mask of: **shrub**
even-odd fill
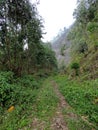
[[[76,63],[72,63],[71,68],[71,69],[75,69],[75,70],[80,68],[79,64],[75,62]]]
[[[39,86],[39,84],[32,75],[26,75],[24,76],[20,78],[19,77],[18,83],[23,86],[25,87],[38,88]]]
[[[75,75],[77,75],[78,77],[79,73],[78,71],[80,67],[79,64],[79,63],[74,62],[73,64],[72,62],[71,69],[74,69],[75,71]]]
[[[2,70],[0,73],[0,84],[7,82],[8,83],[12,83],[13,81],[13,79],[14,73],[10,71],[6,72],[8,71],[5,71],[3,72]]]
[[[32,75],[27,75],[18,79],[15,79],[13,75],[15,75],[11,72],[1,72],[0,75],[0,103],[2,104],[0,104],[2,108],[1,110],[4,110],[6,108],[7,110],[10,106],[14,105],[18,105],[21,104],[19,105],[23,104],[21,105],[26,106],[25,104],[32,103],[34,100],[35,95],[34,93],[34,89],[38,89],[39,85],[39,82],[34,79]]]
[[[85,53],[88,49],[88,44],[87,46],[86,42],[80,42],[79,45],[78,49],[79,53]]]
[[[13,73],[11,72],[0,72],[0,98],[1,106],[4,107],[5,107],[8,101],[11,100],[12,96],[13,98],[12,94],[14,91],[14,86],[12,85],[13,79]]]

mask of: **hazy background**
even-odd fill
[[[63,27],[68,27],[72,24],[74,20],[72,15],[74,10],[76,7],[77,0],[40,0],[40,4],[38,6],[39,13],[43,18],[45,23],[44,24],[45,28],[45,32],[47,32],[46,36],[45,34],[44,37],[44,41],[49,41],[60,31],[58,30],[65,28]]]

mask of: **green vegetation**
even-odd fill
[[[76,20],[74,24],[73,24],[69,30],[69,33],[67,38],[71,41],[71,49],[72,63],[74,62],[78,62],[80,65],[80,72],[81,76],[86,75],[85,79],[96,79],[97,76],[98,78],[98,64],[97,62],[98,58],[95,57],[98,57],[98,37],[97,39],[98,33],[98,1],[96,0],[81,0],[77,2],[77,7],[74,12],[73,15],[74,16]]]
[[[92,126],[89,125],[86,121],[85,121],[78,115],[78,117],[76,116],[76,111],[73,108],[67,109],[66,108],[63,110],[63,114],[65,118],[65,120],[66,121],[69,129],[69,130],[81,130],[81,129],[85,129],[85,130],[92,130]],[[67,115],[70,115],[70,116],[67,116]],[[70,113],[72,113],[71,115]],[[70,117],[70,116],[72,116]]]
[[[40,122],[44,122],[43,126],[44,130],[51,130],[50,127],[51,121],[54,116],[57,106],[59,100],[57,96],[54,91],[54,89],[51,83],[51,79],[47,79],[49,80],[46,80],[43,84],[42,88],[40,89],[39,94],[37,100],[35,104],[35,109],[33,117],[34,118],[36,117],[39,121]],[[32,128],[35,127],[36,129],[36,126],[32,126]],[[41,127],[40,125],[39,130]]]
[[[30,123],[30,115],[32,114],[33,110],[33,106],[37,103],[37,99],[39,95],[39,92],[42,86],[42,82],[43,78],[48,77],[48,76],[57,72],[57,62],[55,57],[55,53],[53,52],[49,43],[43,43],[41,39],[43,34],[43,21],[39,14],[38,15],[37,6],[37,2],[34,2],[32,5],[29,0],[0,0],[0,130],[15,130],[20,129],[26,126]],[[40,109],[43,104],[43,103],[37,108]],[[51,100],[49,99],[44,100],[48,102]],[[47,105],[47,112],[49,112],[49,109]],[[42,94],[41,96],[46,96]],[[54,95],[54,99],[55,101],[55,97]],[[37,111],[39,111],[40,114],[40,110]]]
[[[19,0],[13,1],[15,0],[9,1],[11,0],[1,0],[0,3],[0,70],[7,71],[13,71],[16,76],[20,76],[26,74],[33,74],[42,69],[44,69],[50,72],[54,70],[57,68],[55,56],[53,52],[49,47],[44,45],[44,44],[41,40],[43,32],[43,21],[41,17],[39,15],[37,9],[37,3],[31,4],[29,0]],[[47,64],[43,64],[46,63],[48,63]]]
[[[98,111],[98,82],[97,78],[96,80],[88,81],[90,80],[85,81],[77,80],[71,80],[66,77],[67,76],[63,76],[59,75],[61,76],[57,76],[55,79],[59,85],[59,88],[61,92],[64,96],[67,101],[75,111],[80,117],[80,118],[84,120],[85,122],[86,123],[93,128],[98,128],[98,113],[97,115]]]
[[[24,129],[28,130],[37,129],[35,128],[49,130],[51,129],[52,120],[55,115],[56,110],[60,100],[58,98],[52,84],[53,78],[58,83],[59,89],[71,107],[70,109],[64,108],[62,111],[62,107],[60,108],[62,112],[60,112],[64,114],[65,120],[70,130],[97,130],[98,128],[98,68],[98,0],[79,0],[77,7],[74,12],[73,16],[77,19],[72,26],[68,29],[64,28],[64,29],[54,40],[55,45],[51,45],[51,43],[45,43],[41,40],[43,33],[43,20],[39,15],[37,9],[37,2],[31,4],[29,0],[0,0],[0,130],[20,130]],[[51,47],[55,48],[61,47],[60,52],[64,59],[61,64],[59,63],[61,66],[59,70],[64,76],[58,75],[58,76],[46,79],[49,76],[54,75],[58,73],[58,67],[54,52]],[[69,118],[72,116],[71,113],[78,116],[73,118]],[[67,59],[65,65],[65,58]]]
[[[79,129],[83,129],[87,130],[98,129],[98,102],[98,79],[97,81],[98,75],[98,0],[79,0],[77,3],[77,7],[74,12],[73,15],[76,20],[67,32],[67,35],[63,41],[66,41],[66,37],[71,43],[71,49],[69,46],[71,56],[70,65],[64,65],[67,66],[65,72],[63,67],[64,76],[58,75],[55,79],[59,85],[59,88],[61,92],[64,96],[67,101],[74,110],[75,114],[76,112],[79,116],[82,123],[79,123],[79,124],[72,120],[68,119],[69,118],[65,115],[70,111],[68,110],[64,109],[65,118],[68,123],[69,129],[74,130]],[[67,53],[66,49],[63,55]],[[63,48],[61,48],[61,49],[63,53]],[[85,126],[86,123],[88,127]]]
[[[78,63],[72,63],[71,68],[72,69],[76,70],[75,71],[75,76],[78,76],[79,74],[78,70],[79,70],[80,67]]]
[[[64,45],[62,45],[60,52],[63,57],[65,55],[64,52],[66,49],[65,43]]]
[[[78,63],[74,63],[71,65],[71,69],[75,69],[75,70],[79,69],[79,64]]]
[[[41,86],[41,81],[37,81],[33,76],[29,75],[19,78],[15,79],[12,72],[1,72],[0,75],[0,104],[1,102],[0,111],[0,129],[3,130],[14,130],[12,129],[17,130],[19,128],[23,127],[28,124],[29,120],[28,117],[30,116],[31,112],[33,109],[32,105],[36,102],[36,98],[38,94],[39,90],[38,88]],[[12,111],[8,109],[13,106],[14,108]]]
[[[7,85],[6,89],[4,84],[4,88],[0,87],[2,90],[0,94],[0,98],[2,95],[2,100],[1,105],[3,105],[0,109],[0,130],[14,130],[20,129],[26,127],[26,129],[31,129],[35,126],[32,126],[32,123],[35,118],[36,118],[40,121],[38,122],[45,122],[45,127],[49,127],[49,123],[51,122],[47,122],[53,117],[54,112],[55,112],[58,101],[58,99],[54,92],[53,88],[49,81],[51,80],[46,80],[42,86],[42,81],[38,81],[31,76],[31,75],[23,77],[20,79],[14,80],[16,79],[10,78],[7,79],[4,75],[10,75],[11,77],[10,71],[8,74],[8,72],[5,74],[6,73],[1,73],[2,77],[2,82],[7,84]],[[7,110],[12,106],[14,106],[14,110],[10,111]],[[5,93],[9,91],[10,88],[10,95],[9,93]],[[9,85],[10,87],[7,86]],[[6,78],[6,82],[5,80]],[[14,89],[11,89],[12,88]]]
[[[36,116],[40,119],[41,117],[41,120],[45,120],[44,121],[48,119],[48,121],[50,117],[53,117],[53,115],[56,109],[58,101],[58,98],[55,93],[54,90],[53,85],[52,87],[51,82],[49,79],[45,81],[43,85],[44,85],[40,90],[40,95],[39,93],[38,98],[36,103],[37,109],[36,107],[37,111]]]

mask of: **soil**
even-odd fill
[[[51,129],[54,130],[68,130],[67,124],[64,119],[64,116],[62,112],[64,108],[69,109],[71,108],[67,102],[66,101],[64,97],[60,92],[58,89],[58,85],[53,81],[52,80],[52,84],[54,88],[54,90],[59,99],[59,102],[55,116],[52,121]],[[69,113],[69,115],[66,115],[69,117],[70,115],[70,118],[77,118],[77,115],[73,114],[74,113]]]

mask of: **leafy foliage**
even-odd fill
[[[79,64],[77,63],[73,63],[71,66],[72,69],[79,69]]]
[[[61,86],[59,88],[61,92],[64,96],[68,102],[75,110],[81,117],[83,116],[88,118],[85,119],[92,123],[92,125],[91,126],[97,129],[98,127],[98,118],[97,114],[98,110],[97,107],[98,109],[98,99],[97,101],[98,93],[98,82],[97,78],[96,80],[88,81],[90,80],[86,81],[83,82],[82,80],[81,82],[73,80],[67,80],[69,79],[65,76],[60,76],[56,77],[56,79],[57,83]]]
[[[29,116],[32,109],[32,105],[37,101],[35,100],[39,90],[38,88],[41,86],[41,81],[40,77],[46,77],[43,75],[48,75],[52,72],[55,72],[57,69],[57,65],[55,55],[53,51],[41,41],[42,36],[43,32],[42,30],[43,28],[43,21],[37,10],[37,4],[36,2],[32,4],[31,4],[29,0],[0,0],[0,130],[9,129],[13,129],[15,130],[25,126],[28,121],[25,117]],[[37,74],[41,72],[41,75],[37,75]],[[35,75],[36,79],[32,76],[33,75]]]
[[[95,73],[95,71],[97,72],[98,67],[96,67],[96,65],[93,66],[94,69],[95,67],[94,71],[88,68],[92,66],[92,61],[95,64],[96,60],[96,58],[94,59],[93,57],[97,55],[98,55],[97,51],[98,49],[98,37],[97,39],[98,33],[98,23],[97,25],[98,19],[97,20],[98,12],[98,1],[96,0],[81,0],[79,1],[78,2],[77,7],[74,12],[73,14],[76,19],[75,23],[73,24],[69,30],[68,39],[71,41],[72,45],[71,49],[72,63],[75,61],[79,63],[80,63],[81,66],[80,67],[82,71],[82,73],[88,73],[88,77],[89,75],[89,73]],[[98,77],[98,76],[96,73],[94,77]],[[84,71],[85,70],[87,71]]]
[[[51,121],[49,121],[52,117],[57,107],[58,101],[58,97],[56,96],[52,86],[50,82],[50,80],[45,80],[45,81],[42,87],[42,81],[40,80],[34,79],[34,77],[30,75],[28,77],[27,75],[21,78],[15,79],[10,78],[12,79],[12,85],[16,86],[14,87],[13,96],[15,96],[10,99],[10,102],[8,101],[5,103],[10,103],[8,105],[2,108],[2,114],[1,112],[0,114],[0,130],[9,129],[14,129],[14,130],[26,128],[24,129],[31,129],[36,126],[33,125],[32,127],[32,119],[38,118],[40,122],[40,120],[45,122],[45,126],[48,127],[50,126],[48,126],[50,122]],[[14,106],[14,110],[12,111],[7,111],[13,106]],[[3,72],[2,71],[3,75],[7,75]],[[12,102],[14,99],[14,103]],[[0,108],[0,113],[1,111],[1,109]],[[6,97],[8,96],[7,94]],[[14,84],[13,81],[14,80]],[[11,93],[10,94],[11,96]]]
[[[38,82],[36,82],[36,80],[31,76],[27,76],[23,77],[20,79],[15,80],[13,76],[13,73],[11,72],[1,72],[0,75],[0,100],[2,109],[5,108],[7,108],[12,105],[21,104],[21,103],[24,104],[30,103],[29,102],[31,99],[33,102],[33,95],[30,95],[31,92],[33,92],[33,90],[38,88],[39,86]]]
[[[75,75],[79,76],[77,75],[79,75],[79,71],[78,71],[80,67],[79,63],[74,62],[74,63],[71,64],[71,69],[74,69],[75,71]]]
[[[28,116],[29,116],[32,109],[32,104],[33,106],[36,101],[36,98],[40,87],[41,85],[41,81],[37,81],[34,77],[30,75],[19,78],[14,77],[13,73],[11,72],[0,72],[0,102],[1,104],[0,109],[0,128],[1,130],[8,129],[19,129],[17,128],[22,127],[28,123]],[[14,110],[10,112],[9,109],[12,106],[14,106]],[[20,125],[17,124],[20,122]]]
[[[43,26],[43,21],[41,17],[42,16],[39,16],[37,9],[37,4],[35,3],[31,4],[29,0],[23,0],[20,2],[19,0],[13,1],[15,0],[9,1],[11,0],[7,0],[5,1],[1,1],[0,10],[1,13],[0,18],[1,16],[0,25],[0,68],[1,70],[12,71],[18,76],[20,76],[23,74],[30,74],[35,72],[33,71],[38,71],[42,66],[42,60],[48,64],[48,62],[46,61],[43,60],[45,60],[44,55],[47,55],[47,52],[45,52],[45,48],[42,43],[41,40],[43,32],[42,30]],[[51,59],[53,55],[54,55],[52,52],[51,57]],[[51,60],[50,59],[49,64],[51,64]],[[39,57],[42,52],[41,58]],[[3,67],[2,65],[3,63]]]

